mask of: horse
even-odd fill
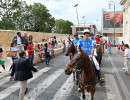
[[[71,54],[73,55],[70,56],[70,60],[73,58],[74,54],[78,53],[77,52],[75,47],[72,41],[69,39],[69,45],[67,51],[66,49],[65,55],[68,56]]]
[[[97,53],[97,57],[96,58],[99,64],[99,67],[101,65],[102,57],[102,46],[100,45],[98,45],[96,49]]]
[[[66,56],[68,56],[70,55],[70,59],[71,60],[77,52],[77,51],[72,41],[69,39],[69,44],[68,48],[65,53]],[[81,72],[77,70],[76,73],[76,85],[78,85],[78,76],[80,73]],[[73,75],[75,75],[75,68],[73,68]],[[71,56],[70,54],[71,54],[72,54]]]
[[[78,53],[75,54],[73,58],[70,62],[65,68],[65,74],[69,75],[71,74],[74,67],[77,67],[75,68],[81,70],[81,74],[79,74],[79,78],[78,83],[80,87],[82,94],[82,96],[83,100],[85,100],[85,90],[87,90],[87,92],[91,92],[91,100],[94,100],[94,96],[96,84],[96,77],[94,67],[93,67],[88,55],[80,48]]]

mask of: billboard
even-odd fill
[[[114,20],[114,13],[104,13],[103,16],[103,28],[114,28],[114,22],[115,24],[115,28],[123,28],[123,13],[121,12],[117,12],[119,13],[115,13],[115,23]]]

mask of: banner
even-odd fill
[[[114,13],[105,13],[103,16],[103,28],[114,28]],[[115,13],[115,28],[123,28],[123,13],[122,12],[120,13]]]

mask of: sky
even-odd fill
[[[105,9],[107,11],[113,11],[114,9],[114,5],[113,7],[112,5],[110,10],[108,4],[110,0],[24,0],[22,1],[26,1],[27,4],[40,3],[44,4],[55,19],[61,19],[68,20],[75,24],[78,24],[77,20],[76,9],[74,6],[76,4],[78,4],[77,8],[79,20],[79,23],[84,23],[84,21],[82,17],[85,16],[85,22],[90,23],[94,23],[97,27],[99,32],[101,29],[101,23],[102,13],[102,9]],[[113,0],[115,3],[116,11],[122,11],[123,7],[120,5],[120,1],[122,0]]]

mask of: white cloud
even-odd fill
[[[98,23],[98,28],[100,31],[101,25],[101,20],[102,12],[102,8],[104,8],[108,11],[111,11],[108,8],[108,2],[112,0],[25,0],[27,3],[28,4],[33,4],[34,2],[41,3],[45,5],[52,15],[53,16],[57,19],[59,19],[59,18],[71,21],[75,24],[77,24],[76,10],[74,6],[76,4],[78,4],[78,8],[77,6],[79,18],[80,23],[84,22],[83,21],[82,17],[85,16],[86,16],[85,19],[86,22],[91,22],[96,24],[97,26],[97,20],[96,22],[97,18],[99,20]],[[120,11],[122,10],[122,6],[119,4],[121,0],[113,0],[115,2],[116,6],[116,10]],[[113,8],[113,6],[111,10],[112,12]]]

